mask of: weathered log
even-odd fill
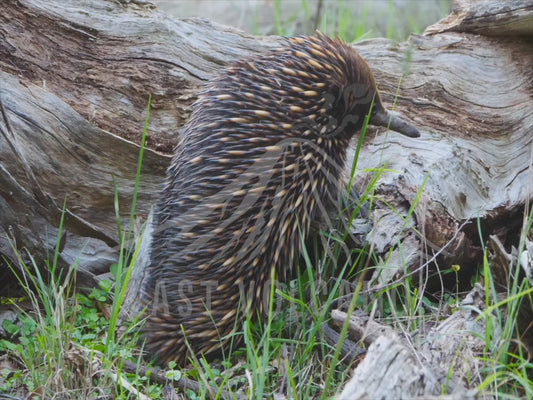
[[[402,242],[402,250],[390,253],[388,265],[414,265],[421,262],[420,254],[441,252],[440,262],[446,265],[459,264],[469,270],[481,260],[479,234],[476,223],[462,226],[463,221],[480,219],[481,236],[494,231],[506,238],[520,226],[523,206],[531,200],[531,159],[533,120],[531,96],[533,73],[530,66],[533,61],[533,46],[527,38],[494,38],[468,34],[443,33],[431,36],[412,36],[409,42],[400,45],[399,50],[411,55],[411,73],[402,79],[401,98],[408,99],[405,112],[422,131],[422,140],[406,140],[398,136],[379,136],[376,141],[368,143],[359,159],[358,187],[363,187],[369,176],[363,169],[378,168],[387,161],[387,167],[399,172],[386,173],[381,177],[378,190],[379,198],[401,210],[400,215],[406,215],[417,195],[421,194],[412,220],[407,221],[385,208],[374,214],[375,219],[373,240],[379,252],[383,253],[395,243]],[[391,60],[390,55],[381,53],[377,58],[360,50],[379,73],[397,64],[395,70],[400,70],[399,60]],[[409,236],[401,230],[409,226],[416,226],[420,235],[416,240]],[[385,86],[390,81],[378,75],[378,80],[388,93],[395,89]],[[417,249],[415,243],[422,243],[425,250]],[[388,269],[388,277],[395,274],[394,269]]]
[[[454,2],[454,6],[452,12],[445,18],[437,23],[432,25],[425,30],[425,34],[431,34],[440,33],[448,31],[475,33],[490,36],[533,36],[533,5],[530,1],[518,0],[510,0],[502,2],[490,0],[461,0]]]
[[[63,252],[71,254],[69,263],[79,254],[87,240],[105,242],[80,262],[85,269],[97,273],[112,260],[98,260],[118,242],[111,173],[123,178],[117,182],[119,192],[130,199],[138,148],[115,138],[114,134],[139,141],[149,93],[155,94],[148,135],[148,147],[170,152],[201,82],[233,60],[280,45],[279,38],[254,38],[234,30],[198,20],[176,21],[151,8],[103,1],[67,2],[3,1],[1,8],[0,68],[13,78],[3,77],[0,90],[4,110],[0,151],[1,187],[11,189],[2,193],[1,250],[13,262],[9,232],[16,230],[17,246],[41,256],[55,248],[59,209],[68,194],[67,206],[73,216],[66,221],[67,239]],[[407,223],[385,206],[375,213],[374,227],[368,238],[384,257],[401,239],[403,255],[393,251],[388,264],[418,265],[424,260],[421,243],[434,252],[446,245],[447,261],[467,265],[479,259],[477,228],[468,225],[461,234],[456,233],[462,221],[479,217],[489,232],[509,233],[509,221],[529,199],[530,135],[533,117],[530,98],[532,47],[526,39],[488,38],[469,34],[447,33],[430,36],[413,36],[410,41],[398,45],[388,40],[367,40],[354,46],[373,67],[386,104],[394,106],[421,129],[422,139],[406,139],[392,132],[374,137],[371,131],[358,163],[357,187],[363,189],[373,173],[367,170],[385,165],[390,171],[382,175],[375,195],[404,215],[423,189],[418,205]],[[146,160],[138,214],[145,215],[154,199],[168,158],[151,152],[154,161]],[[34,174],[45,197],[54,200],[30,211],[30,203],[38,200],[29,171]],[[23,162],[7,143],[11,134],[27,154]],[[50,117],[39,116],[39,121],[26,120],[19,115],[32,116],[38,108]],[[83,136],[94,146],[80,151]],[[121,202],[121,212],[128,212],[128,202]],[[57,119],[56,107],[65,110]],[[45,140],[54,133],[60,139]],[[79,220],[84,220],[84,229],[80,232]],[[65,115],[67,108],[77,118]],[[108,139],[96,139],[95,132]],[[417,226],[419,235],[409,228]]]
[[[78,264],[78,277],[83,285],[94,285],[93,275],[107,272],[118,256],[118,240],[114,201],[116,182],[123,219],[127,221],[133,195],[136,171],[135,167],[139,151],[138,146],[90,124],[65,103],[45,90],[28,82],[24,83],[12,75],[0,71],[0,99],[3,109],[3,123],[0,129],[2,182],[0,189],[1,216],[3,233],[0,243],[0,251],[16,266],[18,250],[25,261],[32,255],[39,265],[44,260],[51,260],[58,242],[60,242],[60,268]],[[167,164],[166,159],[148,150],[143,164],[144,170],[139,200],[138,215],[147,215]],[[66,208],[63,236],[58,238],[64,203]]]
[[[335,324],[340,327],[349,319],[349,338],[358,343],[362,342],[369,346],[365,359],[355,368],[353,377],[343,390],[338,399],[391,398],[436,398],[443,393],[448,393],[454,398],[475,398],[476,390],[468,390],[464,383],[468,380],[471,388],[476,382],[480,383],[480,362],[475,361],[483,352],[485,344],[483,337],[486,327],[484,318],[477,319],[485,308],[485,293],[482,287],[476,286],[465,298],[459,306],[459,310],[426,332],[421,331],[414,337],[409,337],[358,312],[350,316],[339,310],[332,310],[332,318]]]

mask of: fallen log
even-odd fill
[[[116,175],[122,215],[128,214],[139,147],[118,137],[139,143],[149,94],[154,94],[147,143],[149,150],[143,169],[138,216],[144,218],[154,201],[170,154],[200,85],[218,69],[237,59],[278,46],[281,38],[255,38],[238,31],[201,20],[174,20],[148,6],[94,0],[82,2],[3,1],[1,17],[0,68],[4,74],[0,88],[1,101],[5,110],[1,121],[0,154],[2,202],[0,250],[11,262],[16,262],[12,245],[43,256],[56,248],[59,211],[66,197],[69,217],[65,224],[67,235],[63,248],[66,268],[89,242],[93,245],[91,252],[79,260],[82,269],[99,275],[111,262],[114,246],[119,242],[114,205],[114,187],[112,176]],[[378,253],[389,256],[389,264],[400,265],[399,253],[389,251],[402,241],[403,261],[409,266],[418,265],[446,245],[438,262],[461,264],[466,272],[480,260],[479,237],[475,223],[458,230],[464,221],[479,219],[484,235],[496,232],[503,236],[513,233],[519,223],[522,207],[530,199],[531,129],[533,119],[531,99],[531,44],[524,39],[444,32],[432,35],[415,36],[400,45],[384,39],[367,40],[354,45],[374,70],[386,105],[399,111],[422,131],[422,139],[408,139],[396,134],[371,131],[358,161],[356,185],[362,192],[374,172],[367,172],[386,165],[389,171],[381,175],[375,195],[380,205],[368,238]],[[394,216],[406,214],[416,199],[417,205],[407,222]]]

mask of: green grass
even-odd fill
[[[483,263],[483,274],[485,286],[486,309],[478,318],[486,321],[484,361],[484,379],[479,388],[488,393],[494,393],[506,398],[533,398],[533,364],[528,353],[519,341],[518,320],[525,318],[519,314],[520,306],[527,305],[533,310],[533,287],[527,279],[523,279],[520,273],[521,267],[516,260],[509,265],[509,272],[506,296],[498,296],[496,287],[488,259],[488,249],[485,249]],[[523,227],[518,248],[518,255],[526,250],[526,245],[533,223],[533,211],[524,220]]]

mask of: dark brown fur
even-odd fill
[[[156,210],[149,279],[142,289],[142,299],[151,305],[144,331],[147,351],[162,364],[172,360],[184,365],[189,354],[187,340],[194,352],[207,354],[220,348],[230,335],[237,330],[246,312],[264,310],[263,291],[275,270],[276,279],[285,280],[291,277],[292,267],[300,252],[302,240],[308,239],[311,224],[338,199],[348,144],[360,128],[374,101],[372,119],[383,125],[388,116],[380,101],[373,75],[365,61],[350,47],[341,41],[319,36],[289,39],[285,48],[242,61],[225,70],[209,83],[196,104],[168,172],[167,182]],[[417,131],[395,119],[396,126],[410,136],[417,136]]]

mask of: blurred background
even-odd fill
[[[411,33],[422,33],[426,27],[446,16],[451,10],[452,0],[154,0],[159,8],[178,18],[199,17],[210,19],[221,24],[233,26],[255,35],[283,35],[290,36],[302,34],[311,34],[317,29],[329,35],[337,35],[348,42],[377,37],[384,37],[400,41],[406,40]]]

